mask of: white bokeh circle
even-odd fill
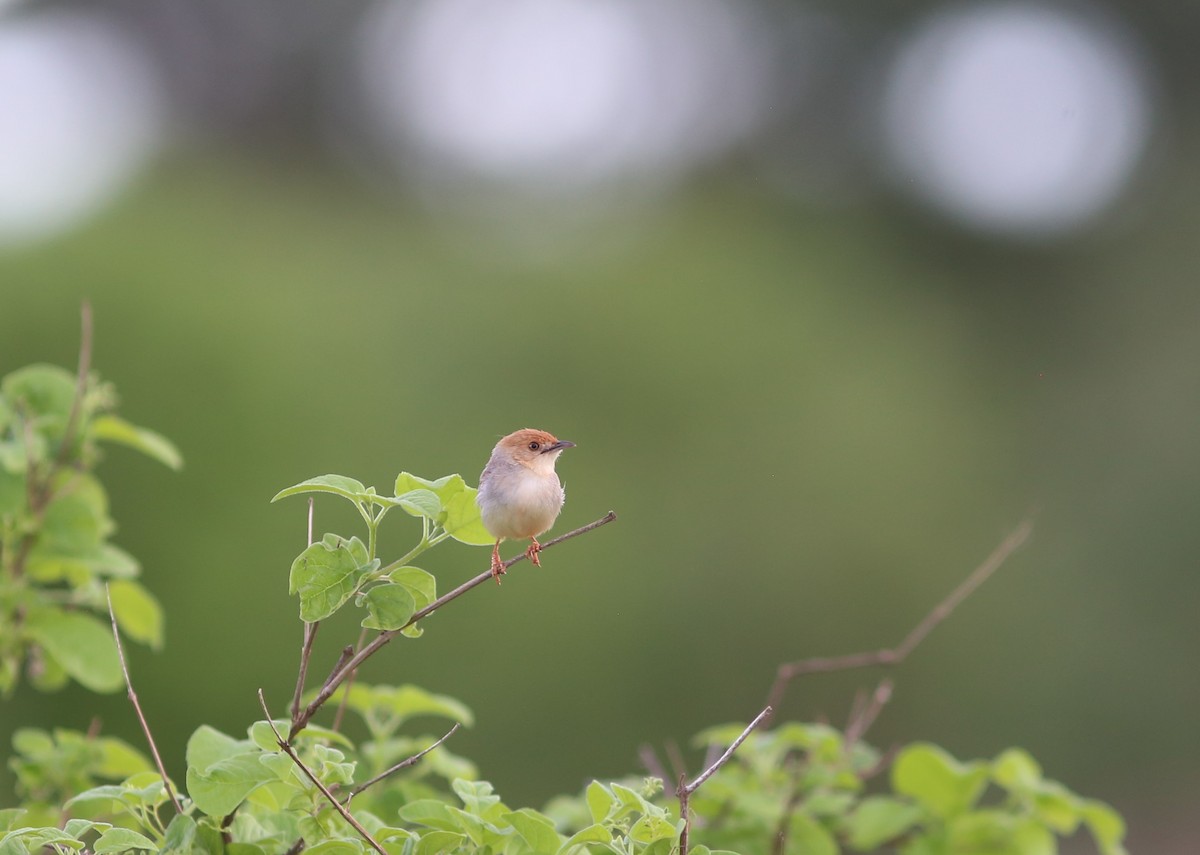
[[[111,22],[86,12],[58,10],[0,17],[0,165],[0,245],[21,243],[55,235],[95,212],[127,183],[156,147],[163,134],[163,107],[153,65],[137,43]]]
[[[1152,121],[1144,63],[1126,34],[1087,16],[1031,3],[998,3],[947,8],[934,14],[902,43],[886,80],[883,101],[883,129],[887,155],[902,184],[953,217],[983,230],[1033,236],[1058,233],[1080,226],[1106,208],[1124,188],[1144,149]]]

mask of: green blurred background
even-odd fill
[[[400,469],[431,477],[459,471],[474,484],[496,438],[521,426],[543,427],[578,444],[558,464],[569,493],[559,533],[616,510],[619,522],[548,553],[540,571],[521,564],[499,589],[487,584],[428,621],[423,639],[393,643],[366,668],[367,681],[416,684],[467,702],[479,721],[453,741],[512,804],[539,804],[590,779],[638,771],[637,746],[686,741],[703,726],[753,717],[780,661],[891,646],[1030,512],[1037,523],[1033,539],[897,671],[895,696],[870,735],[878,746],[927,738],[966,758],[1023,745],[1072,789],[1111,802],[1129,819],[1132,852],[1198,852],[1199,534],[1200,315],[1197,298],[1200,168],[1193,73],[1171,21],[1151,13],[1117,22],[1139,44],[1151,129],[1112,197],[1064,225],[1017,218],[998,229],[912,195],[870,143],[842,153],[806,109],[856,102],[864,77],[936,7],[835,22],[844,40],[816,95],[669,172],[656,160],[575,184],[522,165],[510,173],[419,159],[427,137],[374,162],[361,152],[397,143],[384,135],[345,157],[315,107],[331,61],[323,52],[368,12],[261,4],[254,13],[304,48],[262,58],[271,75],[257,90],[230,58],[246,47],[234,3],[203,10],[181,1],[165,5],[208,36],[214,78],[201,86],[172,63],[161,12],[119,3],[112,19],[145,48],[174,121],[166,140],[86,213],[0,244],[0,373],[35,361],[75,364],[81,299],[95,307],[95,367],[120,390],[123,415],[173,438],[187,461],[179,475],[118,449],[102,465],[122,548],[137,556],[168,617],[164,651],[129,650],[136,687],[172,774],[182,780],[185,739],[203,722],[237,735],[258,716],[257,687],[281,710],[293,684],[301,632],[286,573],[304,542],[304,501],[268,502],[277,489],[331,471],[389,490]],[[22,725],[102,726],[141,745],[126,698],[22,690],[0,707],[0,746]],[[810,677],[790,690],[783,715],[843,723],[856,689],[875,685],[876,672]],[[427,557],[442,591],[487,568],[487,549],[448,544]],[[356,630],[346,622],[322,628],[314,668],[322,675]],[[420,529],[393,514],[380,536],[384,556],[404,550]],[[333,499],[317,500],[317,528],[355,534],[355,521]],[[40,7],[0,9],[0,61],[6,24],[36,19]],[[12,801],[12,775],[0,768],[0,804]],[[841,119],[846,133],[873,133],[861,117]],[[794,44],[774,56],[806,57]]]

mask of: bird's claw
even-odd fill
[[[539,567],[541,566],[538,554],[542,548],[541,544],[535,539],[531,539],[531,543],[525,552],[526,556],[534,565]]]

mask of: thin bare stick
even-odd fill
[[[300,663],[297,681],[291,707],[292,724],[298,721],[301,713],[301,702],[304,690],[312,650],[319,626],[319,621],[309,623],[305,622]],[[308,500],[307,531],[307,545],[311,546],[313,542],[314,498],[310,496]]]
[[[687,775],[687,771],[686,764],[681,751],[676,741],[672,739],[666,741],[664,748],[668,761],[671,766],[673,774],[676,779],[686,779]]]
[[[900,664],[917,646],[969,596],[987,580],[1028,538],[1032,531],[1032,521],[1027,519],[1011,532],[974,571],[920,621],[896,647],[834,657],[821,657],[780,664],[767,701],[772,708],[779,709],[789,682],[802,675],[837,671],[878,665],[893,666]]]
[[[267,722],[276,736],[278,746],[297,766],[338,812],[363,838],[374,849],[382,855],[388,855],[381,845],[349,812],[302,761],[289,743],[284,739],[275,725],[268,709],[261,687],[257,692]]]
[[[89,301],[84,300],[81,305],[81,335],[75,394],[56,459],[56,466],[62,466],[69,456],[75,433],[78,427],[90,369],[93,335],[92,313]]]
[[[319,693],[301,713],[299,720],[292,724],[289,739],[301,731],[316,713],[329,699],[341,684],[367,659],[405,629],[476,587],[492,579],[492,573],[489,569],[440,597],[424,608],[416,612],[404,626],[394,630],[383,631],[347,661],[339,663],[330,674]],[[617,520],[615,512],[611,511],[602,518],[541,544],[543,551]],[[504,563],[505,570],[527,558],[524,552]]]
[[[665,783],[668,779],[665,770],[652,746],[647,743],[642,743],[638,749],[638,755],[643,765],[651,776],[659,779]]]
[[[456,722],[450,730],[440,738],[426,748],[393,766],[353,789],[343,800],[343,805],[348,805],[351,799],[376,783],[397,772],[413,765],[456,733],[461,728],[461,723]]]
[[[301,704],[312,650],[319,626],[319,622],[305,622],[300,663],[297,681],[292,701],[291,710],[292,721],[296,722],[299,718],[301,713]]]
[[[346,688],[342,695],[337,707],[331,727],[333,731],[340,732],[340,730],[349,699],[350,690],[351,691],[358,673],[356,668],[349,676],[345,684]],[[356,652],[364,646],[368,630],[362,627],[358,640],[353,651]]]
[[[760,725],[772,712],[772,707],[767,705],[731,744],[722,755],[690,783],[686,783],[681,778],[676,793],[680,803],[680,816],[685,821],[680,834],[679,855],[687,855],[690,825],[689,808],[690,796],[722,766],[729,760],[754,729]]]
[[[183,809],[174,792],[155,742],[133,686],[125,657],[111,598],[111,593],[106,582],[105,588],[111,622],[119,659],[125,683],[127,687],[127,695],[134,709],[150,748],[157,768],[161,776],[167,793],[178,814],[183,814]]]
[[[893,691],[893,682],[885,677],[871,694],[869,701],[863,703],[848,722],[845,732],[845,743],[848,748],[861,739],[877,718],[883,708],[890,699]]]

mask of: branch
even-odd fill
[[[333,795],[306,765],[302,761],[292,747],[282,736],[276,727],[267,707],[261,687],[258,691],[259,700],[268,723],[276,737],[278,746],[300,769],[345,820],[381,855],[388,855],[381,845],[349,812]]]
[[[771,715],[772,707],[768,705],[750,723],[725,751],[722,755],[690,783],[684,783],[685,779],[681,776],[676,793],[680,803],[680,814],[685,823],[680,833],[679,855],[687,855],[690,825],[689,808],[690,796],[722,766],[731,758],[736,750],[748,737],[752,731]]]
[[[969,596],[987,580],[1008,558],[1012,553],[1025,543],[1032,531],[1032,521],[1027,519],[1011,532],[974,571],[920,621],[896,647],[834,657],[821,657],[780,664],[768,698],[768,704],[776,710],[781,704],[789,682],[797,677],[812,673],[823,673],[878,665],[897,666],[943,621]]]
[[[301,711],[301,703],[313,646],[320,622],[305,623],[304,627],[304,633],[297,682],[291,706],[291,715],[293,724],[298,721]],[[313,544],[313,536],[314,498],[310,496],[308,500],[307,539],[308,547]]]
[[[845,730],[845,745],[849,747],[861,740],[890,699],[893,688],[893,682],[885,677],[876,688],[868,700],[854,710]]]
[[[105,589],[112,628],[121,667],[127,689],[127,695],[134,708],[139,721],[152,753],[155,763],[163,781],[165,789],[178,814],[183,814],[183,809],[174,792],[166,772],[164,765],[132,684],[130,675],[124,654],[114,610],[112,604],[110,591],[106,582]]]
[[[60,467],[66,462],[75,432],[78,427],[81,410],[86,390],[91,361],[93,332],[91,305],[85,299],[81,305],[81,338],[77,374],[76,389],[55,464]]]
[[[315,714],[329,699],[341,684],[367,659],[405,629],[476,587],[491,579],[493,574],[489,569],[437,599],[426,607],[416,612],[404,626],[394,630],[383,631],[371,642],[345,661],[339,661],[312,702],[301,713],[299,719],[292,724],[289,739],[294,738],[308,723]],[[617,519],[615,512],[611,511],[602,518],[541,544],[543,551],[607,524]],[[527,558],[526,554],[522,553],[503,563],[504,571]]]
[[[461,723],[456,722],[450,730],[440,738],[426,748],[406,759],[398,763],[381,773],[353,789],[341,803],[348,805],[351,799],[379,781],[403,769],[413,765],[456,733],[461,727]]]

